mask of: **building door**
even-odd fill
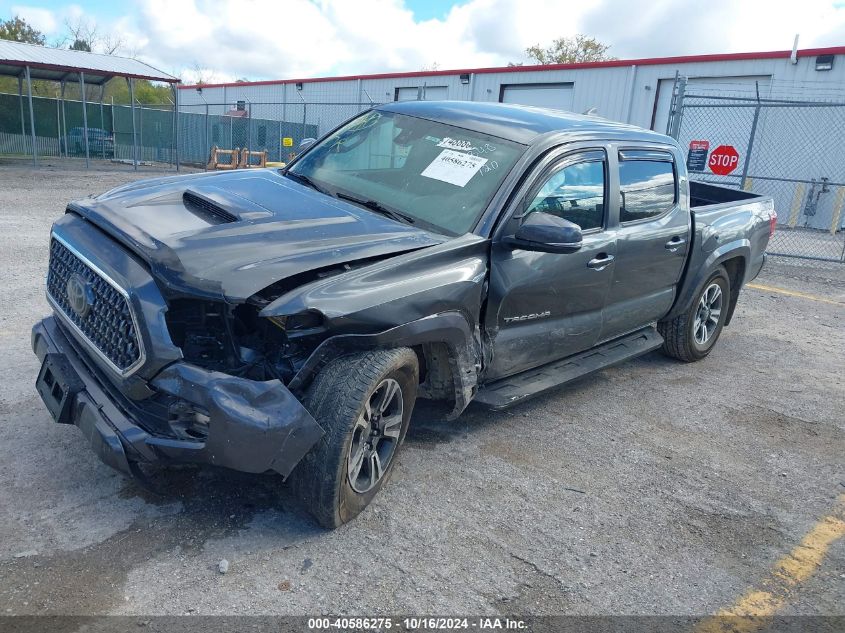
[[[439,100],[444,100],[448,99],[448,86],[422,86],[418,87],[414,87],[401,87],[395,89],[395,101],[420,100],[432,101]]]
[[[573,105],[573,82],[563,83],[521,84],[501,85],[499,102],[550,108],[554,109],[572,111]]]

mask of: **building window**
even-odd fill
[[[827,71],[832,70],[834,61],[834,55],[821,55],[816,57],[815,68],[816,71]]]

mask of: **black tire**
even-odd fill
[[[684,362],[692,362],[700,360],[708,355],[721,334],[727,316],[730,300],[730,280],[725,269],[720,265],[701,287],[688,310],[671,320],[658,322],[657,329],[664,339],[662,350],[664,354]],[[710,306],[710,299],[716,295],[716,286],[721,299],[719,313],[715,319],[712,315],[715,303]],[[709,310],[704,308],[703,304],[708,304]]]
[[[409,348],[373,351],[339,358],[331,362],[317,375],[303,399],[304,404],[326,432],[320,441],[291,472],[290,481],[295,492],[322,526],[333,529],[353,519],[369,504],[388,479],[396,462],[396,456],[406,433],[417,394],[419,368],[416,354]],[[396,434],[395,438],[384,435],[373,440],[364,433],[361,423],[366,419],[365,408],[376,397],[380,399],[390,388],[401,397],[401,415],[395,407],[392,416],[374,416],[386,420],[393,417],[391,434]],[[351,460],[353,453],[363,455],[355,481],[350,480],[355,466]],[[393,448],[385,467],[378,457],[384,447]],[[376,463],[382,466],[380,475],[374,484],[368,475],[379,470]]]

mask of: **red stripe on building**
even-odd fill
[[[393,79],[438,76],[452,76],[464,74],[482,74],[512,72],[527,72],[557,70],[565,70],[675,64],[773,59],[787,59],[793,54],[790,50],[761,52],[698,55],[635,59],[562,64],[513,66],[429,71],[421,71],[328,77],[220,83],[196,85],[179,85],[179,89],[234,87],[290,84],[295,83],[316,83],[320,82],[379,79]],[[808,57],[822,55],[845,55],[845,46],[821,48],[805,49],[797,51],[797,57]]]

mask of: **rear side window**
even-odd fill
[[[621,203],[620,222],[631,222],[658,216],[672,209],[676,203],[676,180],[673,159],[670,153],[650,151],[620,151],[619,159]]]

